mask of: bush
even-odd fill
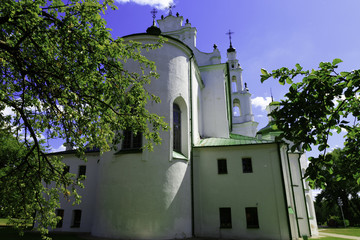
[[[328,227],[344,227],[344,221],[338,216],[331,216],[327,219],[327,223]],[[351,224],[349,224],[349,220],[345,219],[345,227],[347,227]]]

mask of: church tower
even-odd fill
[[[254,116],[252,112],[251,99],[251,95],[248,88],[246,83],[243,83],[242,74],[242,68],[241,68],[236,55],[237,54],[236,49],[232,47],[231,36],[232,32],[230,30],[228,33],[230,40],[230,46],[227,50],[227,55],[230,79],[231,96],[232,118],[232,133],[237,134],[253,137],[255,137],[257,131],[257,127],[258,123],[254,121]]]

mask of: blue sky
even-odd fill
[[[243,70],[243,81],[247,83],[252,94],[254,119],[259,122],[258,130],[267,124],[267,118],[264,108],[265,104],[270,98],[270,88],[275,100],[280,100],[286,92],[287,88],[279,85],[275,80],[269,80],[263,84],[260,83],[260,69],[264,68],[270,71],[282,67],[294,67],[296,63],[300,63],[305,69],[317,68],[320,61],[331,61],[335,58],[341,58],[344,62],[340,64],[341,70],[360,69],[360,31],[358,27],[360,22],[360,0],[274,0],[177,0],[173,1],[169,0],[115,0],[119,10],[106,12],[104,17],[112,31],[113,37],[119,37],[130,34],[144,32],[152,23],[152,17],[150,12],[154,6],[158,9],[157,20],[162,15],[166,16],[167,12],[164,8],[170,3],[175,3],[174,15],[177,12],[197,28],[197,46],[199,50],[206,52],[212,52],[213,44],[217,44],[222,56],[222,62],[226,62],[226,50],[229,46],[228,36],[225,34],[230,28],[233,33],[232,42]],[[341,146],[341,137],[332,138],[332,147]]]

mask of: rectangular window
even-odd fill
[[[232,228],[231,213],[231,208],[227,207],[225,208],[219,208],[220,218],[220,228]]]
[[[252,167],[252,163],[251,158],[244,158],[242,159],[243,173],[252,173],[253,171]]]
[[[227,171],[227,163],[226,159],[219,159],[217,160],[218,166],[218,174],[225,174],[229,173]]]
[[[58,223],[57,222],[56,228],[62,228],[63,224],[64,210],[62,209],[56,209],[56,216],[61,217],[61,218]]]
[[[123,144],[122,145],[122,149],[127,150],[139,150],[142,146],[142,135],[141,133],[137,133],[136,135],[131,131],[129,131],[125,130],[123,134],[124,134]]]
[[[81,219],[81,215],[82,211],[80,210],[73,210],[72,226],[70,226],[74,228],[78,228],[80,227]]]
[[[258,216],[257,207],[249,207],[245,208],[246,215],[247,227],[248,228],[259,228]]]
[[[70,169],[70,166],[66,165],[65,167],[64,165],[63,171],[63,175],[64,175],[68,173],[69,173]]]
[[[78,177],[79,177],[83,175],[85,176],[86,174],[86,166],[85,165],[81,165],[79,166]]]

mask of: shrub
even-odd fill
[[[327,220],[327,225],[330,227],[343,227],[344,225],[344,221],[338,216],[330,216]],[[349,224],[349,220],[345,219],[345,227],[347,227],[351,224]]]

